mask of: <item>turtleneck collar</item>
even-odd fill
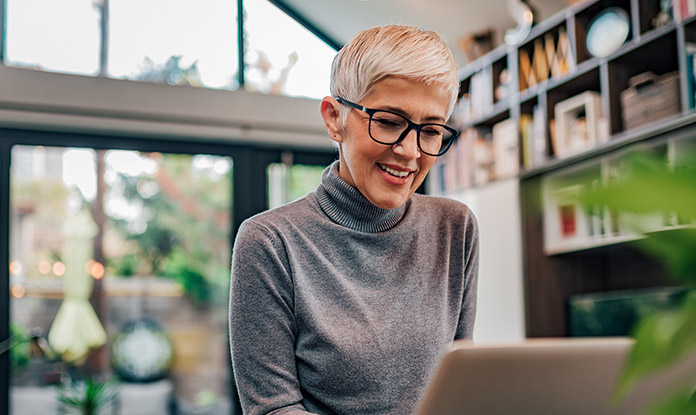
[[[394,209],[383,209],[374,205],[356,188],[347,183],[340,177],[338,169],[340,161],[336,161],[326,168],[322,174],[321,182],[316,193],[320,207],[331,220],[338,224],[357,231],[372,233],[383,232],[395,226],[405,214],[406,203]]]

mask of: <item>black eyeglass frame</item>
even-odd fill
[[[418,124],[413,122],[401,114],[389,110],[368,108],[365,107],[340,97],[334,97],[338,102],[364,112],[369,115],[368,133],[372,140],[383,145],[394,145],[403,141],[411,130],[416,130],[417,145],[419,150],[424,154],[437,157],[445,154],[459,135],[459,131],[446,125],[437,123],[426,123]],[[377,112],[384,112],[396,115],[404,119],[409,124],[395,142],[384,142],[377,139],[372,135],[371,128],[373,115]],[[421,129],[428,126],[437,126],[443,128],[452,134],[452,136],[447,143],[442,146],[437,154],[433,154],[426,151],[421,147],[420,138],[420,133]]]

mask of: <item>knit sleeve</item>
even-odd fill
[[[479,259],[479,239],[478,224],[475,217],[471,211],[467,208],[466,221],[464,240],[464,253],[465,263],[463,279],[465,284],[462,305],[458,325],[454,339],[472,339],[473,333],[477,302],[477,294]]]
[[[296,330],[293,308],[293,282],[284,248],[279,237],[268,229],[254,222],[246,221],[240,228],[235,241],[232,261],[229,316],[230,344],[234,377],[244,414],[290,414],[294,415],[309,414],[301,403],[302,397],[297,376],[294,347]]]

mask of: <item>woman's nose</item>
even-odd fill
[[[421,154],[417,144],[418,138],[418,134],[416,129],[412,128],[407,133],[403,140],[392,146],[393,152],[407,158],[419,158]]]

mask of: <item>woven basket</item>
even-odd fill
[[[632,77],[629,81],[630,87],[620,93],[622,109],[622,115],[625,129],[627,130],[678,114],[681,110],[679,87],[680,80],[678,70],[658,76],[651,72],[646,72]]]

